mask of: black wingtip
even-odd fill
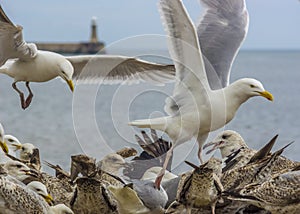
[[[257,152],[253,155],[249,162],[250,163],[252,163],[258,160],[260,160],[270,154],[270,152],[274,145],[279,135],[278,134],[276,135],[263,147]]]

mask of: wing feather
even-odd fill
[[[167,98],[165,108],[165,110],[168,114],[173,115],[177,114],[179,109],[188,108],[186,112],[190,111],[192,107],[195,107],[195,103],[194,96],[201,96],[206,93],[202,91],[208,91],[210,90],[204,66],[202,55],[199,44],[195,26],[193,24],[182,2],[178,0],[174,1],[166,0],[160,0],[159,8],[163,24],[167,33],[169,50],[171,57],[174,62],[176,69],[176,83],[172,98]],[[203,97],[203,103],[206,99]]]
[[[127,84],[136,83],[140,81],[148,81],[157,84],[162,84],[174,81],[175,69],[173,65],[165,65],[146,61],[132,57],[121,56],[113,55],[85,55],[81,56],[74,56],[66,57],[66,59],[70,61],[74,68],[73,80],[74,79],[81,83],[97,83],[112,84],[125,83]]]
[[[248,29],[248,12],[245,4],[245,0],[199,0],[204,6],[206,10],[197,29],[198,37],[200,43],[203,56],[206,58],[205,63],[206,70],[209,82],[212,89],[219,89],[225,87],[229,84],[230,72],[232,64],[242,43],[246,36]]]
[[[24,41],[22,32],[23,28],[21,26],[15,25],[9,19],[0,5],[0,48],[1,46],[0,53],[0,66],[2,66],[8,59],[15,58],[19,58],[22,60],[29,60],[35,57],[37,53],[37,48],[35,44],[31,43],[27,43]]]

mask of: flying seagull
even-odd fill
[[[74,86],[72,79],[82,83],[129,83],[143,81],[148,81],[161,84],[174,80],[175,69],[173,65],[165,65],[149,62],[132,57],[108,55],[93,55],[71,56],[65,57],[59,54],[53,52],[38,50],[34,43],[27,43],[23,38],[22,27],[13,23],[7,16],[0,5],[0,72],[14,78],[12,86],[19,94],[22,108],[25,109],[30,105],[33,95],[29,85],[30,82],[43,82],[48,81],[56,77],[60,77],[66,81],[72,91],[74,90]],[[28,97],[25,99],[22,91],[18,89],[16,83],[24,80],[29,93]]]
[[[172,97],[166,99],[165,111],[168,113],[168,116],[157,118],[133,121],[128,124],[145,129],[146,127],[163,131],[169,135],[173,142],[172,148],[168,151],[164,165],[156,180],[156,187],[158,188],[165,171],[170,156],[175,146],[186,142],[195,136],[199,145],[198,157],[203,164],[201,154],[203,145],[208,136],[209,132],[220,128],[232,120],[239,107],[250,98],[256,96],[263,96],[269,100],[273,100],[272,94],[264,89],[262,83],[255,79],[249,78],[240,79],[228,85],[228,81],[232,62],[246,34],[248,26],[248,14],[244,0],[200,0],[207,9],[198,28],[198,34],[181,0],[160,0],[159,7],[161,15],[168,37],[169,52],[175,64],[176,72],[176,82]],[[210,74],[214,80],[217,74],[218,80],[216,84],[208,82]],[[222,84],[222,88],[213,90],[214,87],[218,88]],[[201,38],[199,43],[198,35]],[[208,85],[211,84],[216,87]]]

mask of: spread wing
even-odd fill
[[[0,60],[0,66],[2,66],[8,59],[15,58],[19,58],[22,60],[29,60],[36,56],[37,52],[37,49],[35,44],[31,43],[27,43],[23,40],[22,27],[17,25],[14,25],[7,16],[0,5]]]
[[[84,55],[80,56],[74,56],[66,57],[66,59],[70,61],[74,68],[73,78],[80,83],[102,83],[113,84],[122,83],[126,84],[136,83],[141,81],[145,81],[150,82],[157,84],[163,84],[169,82],[174,81],[175,69],[173,65],[166,65],[155,63],[149,62],[139,59],[132,57],[112,55]]]
[[[205,65],[207,72],[208,80],[212,89],[217,89],[225,87],[229,84],[230,72],[232,64],[242,43],[246,36],[248,29],[248,12],[246,8],[245,0],[199,0],[204,6],[206,10],[197,29],[198,37],[201,46],[201,50],[205,60]]]
[[[167,98],[165,108],[165,110],[168,114],[173,115],[177,113],[179,109],[184,111],[184,112],[191,111],[192,106],[201,99],[193,100],[198,96],[203,96],[210,89],[208,83],[205,71],[204,64],[201,52],[195,27],[192,22],[182,2],[178,0],[161,0],[159,6],[162,19],[168,38],[169,52],[175,64],[176,70],[176,78],[177,82],[173,93],[172,98]],[[205,98],[203,97],[202,102],[205,102]]]

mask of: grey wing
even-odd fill
[[[174,81],[175,77],[175,69],[173,65],[165,65],[146,61],[132,57],[113,55],[84,55],[82,56],[74,56],[66,57],[66,59],[70,61],[74,68],[73,80],[74,79],[81,83],[93,83],[116,84],[120,83],[127,84],[137,83],[143,81],[150,82],[156,84],[163,84],[169,82]]]
[[[163,188],[162,186],[160,190],[154,188],[154,182],[149,180],[133,180],[133,188],[146,207],[148,207],[150,210],[155,209],[160,207],[164,208],[167,202],[168,198],[164,189]]]
[[[37,48],[35,44],[31,43],[27,43],[23,40],[22,27],[17,25],[14,25],[7,16],[0,5],[0,48],[1,46],[0,53],[0,66],[2,66],[8,59],[15,58],[19,58],[23,60],[29,60],[37,55]]]
[[[245,4],[245,0],[200,0],[206,9],[206,10],[197,29],[198,37],[204,60],[209,83],[212,89],[217,89],[228,86],[229,82],[230,72],[232,64],[240,47],[246,36],[248,29],[248,12]]]

